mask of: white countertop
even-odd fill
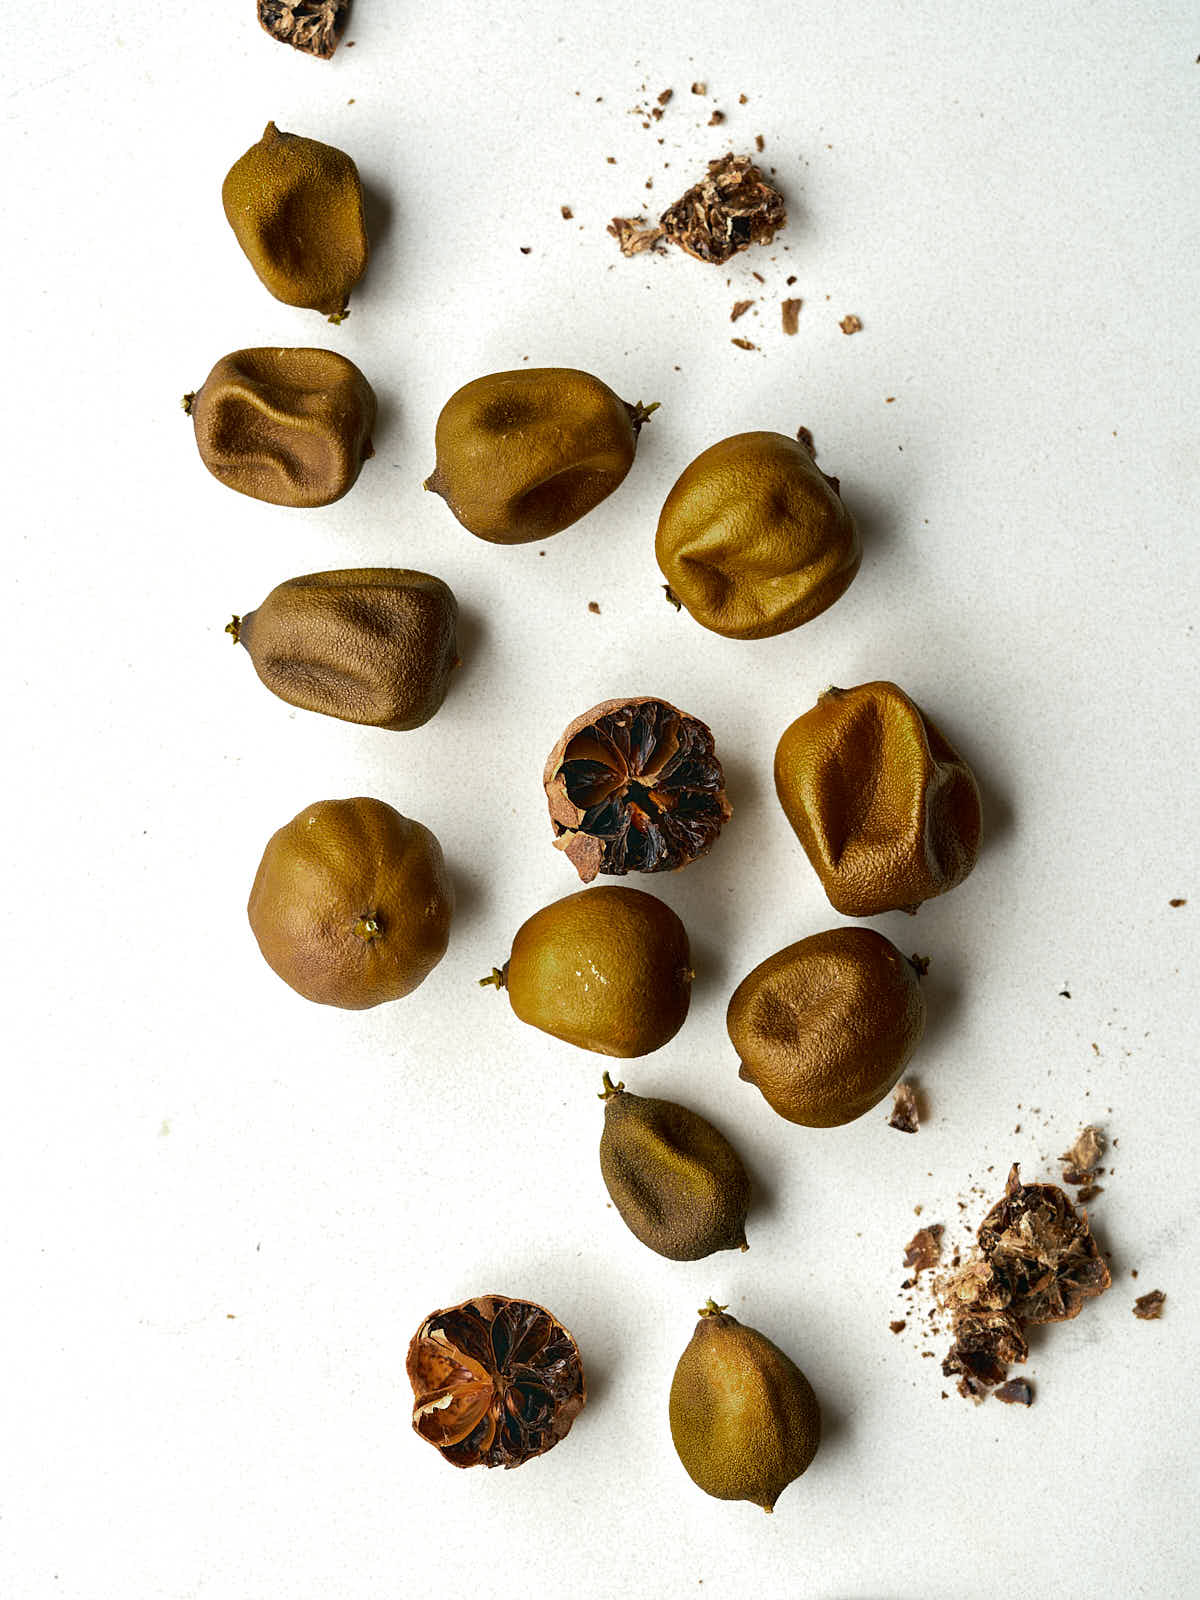
[[[320,64],[268,40],[246,0],[196,7],[28,8],[10,23],[3,70],[7,292],[1,396],[7,452],[7,1091],[0,1132],[4,1235],[0,1591],[25,1598],[323,1600],[411,1595],[910,1600],[1194,1595],[1197,1404],[1196,713],[1197,25],[1186,4],[848,4],[413,6],[358,0],[349,49]],[[494,992],[476,988],[527,914],[576,885],[549,838],[540,766],[566,721],[603,697],[659,693],[712,724],[737,813],[709,859],[651,887],[682,914],[698,953],[693,1013],[675,1041],[620,1076],[708,1114],[741,1148],[760,1188],[746,1253],[672,1265],[641,1247],[608,1206],[597,1163],[602,1062],[521,1026]],[[885,1108],[828,1133],[787,1125],[739,1077],[722,1022],[734,983],[779,946],[837,922],[772,794],[774,741],[825,685],[893,677],[935,716],[975,767],[985,796],[985,850],[963,887],[881,930],[932,957],[929,1034],[913,1064],[931,1113],[915,1139],[888,1129]],[[261,962],[243,907],[267,835],[316,798],[378,794],[440,835],[460,893],[449,955],[412,998],[359,1015],[306,1005]],[[915,1206],[959,1242],[1013,1162],[1043,1178],[1086,1120],[1118,1139],[1092,1215],[1115,1274],[1111,1292],[1033,1342],[1031,1410],[962,1402],[912,1329],[892,1335]],[[863,524],[866,559],[847,596],[808,628],[760,644],[722,641],[664,603],[651,537],[662,496],[695,453],[731,432],[804,426]],[[484,545],[423,490],[438,408],[463,381],[524,362],[591,369],[629,399],[661,400],[626,484],[592,516],[539,549]],[[267,693],[221,629],[290,575],[363,564],[425,567],[458,593],[466,663],[443,711],[419,732],[392,735],[294,711]],[[565,1443],[518,1473],[454,1472],[410,1431],[405,1347],[426,1312],[490,1290],[546,1303],[579,1338],[592,1397]],[[222,354],[252,343],[328,344],[360,363],[381,398],[378,452],[347,499],[323,511],[279,510],[230,493],[202,469],[177,402]],[[828,1420],[821,1454],[771,1517],[703,1497],[677,1463],[665,1420],[670,1373],[709,1294],[780,1343],[811,1376]],[[222,219],[220,180],[269,120],[349,150],[371,192],[375,256],[343,328],[269,299]],[[793,219],[775,245],[715,270],[683,257],[623,259],[603,229],[610,216],[673,200],[713,156],[761,135]],[[649,131],[628,110],[671,86],[675,97]],[[1135,1293],[1167,1291],[1160,1323],[1131,1316]],[[803,297],[795,338],[778,326],[783,296]]]

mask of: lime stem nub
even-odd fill
[[[704,1307],[700,1308],[699,1313],[701,1317],[709,1317],[719,1315],[723,1313],[728,1309],[727,1306],[716,1304],[711,1297],[707,1301]]]
[[[477,980],[478,986],[483,987],[492,986],[499,990],[506,987],[505,973],[500,969],[494,968],[489,976]]]
[[[654,411],[661,408],[661,402],[654,402],[645,406],[641,401],[629,407],[631,424],[636,435]]]
[[[226,625],[224,631],[231,636],[232,640],[235,645],[240,641],[241,617],[234,614],[230,623]]]
[[[623,1091],[625,1087],[624,1082],[613,1083],[608,1071],[603,1072],[603,1091],[597,1096],[605,1101]]]
[[[382,928],[380,924],[374,917],[364,916],[355,923],[352,932],[365,942],[369,943],[382,935]]]
[[[181,400],[181,406],[186,416],[190,415],[196,398],[196,392],[192,391],[184,395]]]

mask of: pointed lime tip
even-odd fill
[[[339,327],[350,315],[350,311],[348,305],[337,312],[330,314],[327,319],[329,323]]]

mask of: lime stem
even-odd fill
[[[613,1083],[607,1069],[603,1074],[603,1090],[598,1097],[605,1101],[624,1090],[625,1086],[623,1082]]]
[[[478,986],[483,987],[492,986],[499,990],[506,987],[505,973],[500,969],[494,968],[489,976],[477,980]]]
[[[640,401],[634,405],[629,407],[631,424],[636,434],[647,420],[656,410],[661,408],[661,402],[653,402],[647,406]]]
[[[700,1308],[699,1313],[700,1317],[709,1317],[722,1314],[728,1309],[726,1305],[717,1305],[710,1296],[704,1307]]]
[[[352,932],[365,942],[369,943],[382,935],[382,928],[379,922],[373,917],[362,917],[355,923]]]
[[[235,645],[239,642],[240,638],[241,622],[241,617],[235,614],[232,618],[231,622],[225,627],[224,631],[231,636],[232,640]]]

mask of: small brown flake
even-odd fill
[[[891,404],[895,402],[895,396],[889,396],[885,398],[885,403]]]
[[[1063,1164],[1062,1178],[1065,1183],[1072,1186],[1091,1185],[1097,1164],[1104,1151],[1105,1146],[1103,1136],[1091,1125],[1084,1127],[1070,1149],[1058,1158]]]
[[[766,280],[764,276],[757,271],[753,271],[752,276],[761,284],[765,284]]]
[[[657,97],[657,102],[659,106],[666,106],[673,97],[673,89],[667,88],[659,93]]]
[[[562,218],[565,220],[572,220],[574,214],[572,208],[567,205],[562,205],[560,209]]]
[[[1028,1407],[1033,1403],[1034,1393],[1032,1386],[1027,1380],[1019,1378],[1009,1380],[998,1387],[994,1392],[996,1399],[1008,1405],[1018,1404]]]
[[[908,1081],[897,1084],[893,1090],[893,1106],[889,1119],[889,1126],[896,1130],[914,1134],[919,1131],[920,1121],[919,1110],[915,1086]]]
[[[1187,902],[1186,898],[1177,897],[1169,899],[1169,905],[1173,908],[1179,908],[1185,906]]]
[[[792,286],[798,281],[796,275],[789,275],[786,280],[786,286]]]
[[[617,164],[615,156],[610,155],[605,158],[607,164]]]
[[[940,1257],[941,1239],[944,1229],[942,1224],[934,1224],[918,1230],[905,1248],[903,1264],[914,1269],[914,1283],[922,1271],[933,1268]]]
[[[631,218],[616,217],[608,226],[607,232],[617,240],[622,253],[628,257],[650,250],[663,250],[661,243],[667,230],[660,226],[647,226],[645,217]]]
[[[348,9],[348,0],[257,0],[258,19],[263,29],[274,38],[319,59],[329,59],[335,54]]]
[[[748,103],[748,96],[743,93],[738,95],[738,103],[743,105]]]
[[[596,601],[589,601],[587,608],[590,613],[599,615],[601,610],[599,605]]]
[[[521,254],[525,255],[529,255],[531,252],[531,247],[519,247]]]
[[[662,588],[666,599],[674,608],[679,613],[682,608],[682,603],[669,584],[663,584]]]
[[[842,332],[846,335],[852,335],[862,330],[863,325],[861,320],[857,315],[849,314],[842,318],[839,324]]]
[[[1093,1183],[1081,1188],[1076,1193],[1075,1200],[1078,1205],[1086,1205],[1104,1192],[1103,1186]]]
[[[798,297],[784,299],[781,304],[781,316],[784,335],[795,335],[798,329],[798,317],[803,301]]]
[[[750,351],[756,350],[758,346],[748,339],[736,337],[731,340],[731,343],[743,350]]]
[[[1138,1297],[1135,1301],[1133,1308],[1133,1315],[1142,1320],[1156,1320],[1161,1318],[1166,1296],[1164,1292],[1155,1290]]]
[[[724,113],[718,109],[714,109],[711,114],[708,126],[717,126],[723,124],[726,119]]]
[[[691,85],[691,94],[703,96],[707,93],[707,86],[706,82],[693,82]]]
[[[731,311],[730,322],[736,322],[748,310],[752,307],[755,302],[751,299],[736,301]]]
[[[902,1319],[890,1321],[889,1325],[890,1331],[894,1334],[898,1334],[904,1330],[906,1326],[906,1321]]]

